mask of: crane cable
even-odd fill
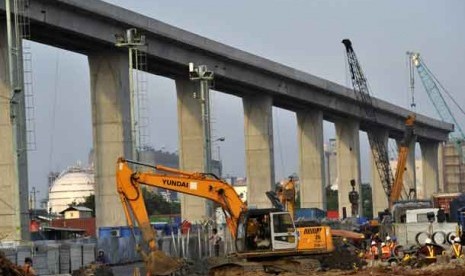
[[[444,87],[441,83],[429,69],[425,63],[424,63],[422,59],[421,62],[422,64],[430,75],[442,89],[453,103],[456,105],[461,112],[461,113],[465,115],[465,112],[462,108],[456,101],[452,96]]]

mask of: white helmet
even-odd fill
[[[390,241],[391,239],[391,237],[390,236],[386,236],[386,241]]]
[[[386,245],[383,241],[381,244],[381,246],[385,246]]]
[[[460,237],[455,237],[454,240],[454,242],[459,243],[461,242]]]
[[[430,238],[426,238],[425,243],[426,244],[432,244],[432,240]]]
[[[376,245],[376,241],[372,241],[371,244],[372,245]]]

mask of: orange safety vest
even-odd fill
[[[391,254],[389,246],[385,245],[386,246],[382,246],[381,249],[382,257],[385,258],[389,258]]]
[[[455,243],[452,245],[455,255],[456,258],[460,258],[462,255],[462,245],[457,243]]]
[[[434,250],[434,247],[432,246],[427,246],[428,251],[429,255],[428,254],[427,258],[436,258]]]

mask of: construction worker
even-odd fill
[[[398,257],[398,252],[396,252],[396,246],[398,245],[397,240],[397,239],[394,235],[391,239],[390,249],[391,251],[391,256],[393,256]]]
[[[31,258],[30,257],[26,257],[24,263],[23,267],[22,267],[27,276],[33,276],[37,275],[35,270],[33,268],[33,262]]]
[[[387,260],[391,257],[391,253],[390,248],[385,242],[382,242],[381,245],[381,258],[383,261]]]
[[[461,241],[459,237],[455,237],[454,239],[454,243],[451,246],[451,257],[454,259],[458,258],[462,258],[463,256],[463,248],[461,244]]]
[[[379,259],[379,251],[378,246],[376,242],[377,241],[373,241],[371,242],[370,251],[370,256],[372,260],[376,260]]]
[[[387,247],[391,250],[392,246],[392,241],[390,236],[388,236],[390,235],[386,236],[385,242]]]
[[[435,262],[436,260],[436,256],[434,244],[433,244],[431,239],[429,238],[428,237],[425,241],[425,246],[426,250],[423,250],[424,254],[425,256],[426,254],[426,259],[430,261],[428,262]]]

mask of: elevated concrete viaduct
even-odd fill
[[[322,124],[324,119],[335,123],[338,136],[338,156],[340,208],[346,207],[349,213],[348,198],[351,178],[360,183],[360,162],[358,130],[369,131],[385,130],[388,137],[400,139],[404,128],[404,120],[410,111],[375,98],[378,122],[370,121],[360,109],[359,104],[351,90],[337,84],[194,34],[150,18],[98,0],[31,0],[28,9],[31,21],[31,40],[88,55],[91,73],[93,114],[94,146],[97,154],[97,199],[105,203],[97,205],[97,214],[106,214],[97,218],[97,226],[111,226],[124,224],[124,218],[112,181],[114,166],[117,156],[130,154],[131,139],[127,129],[130,113],[124,100],[127,96],[127,76],[122,75],[122,67],[128,62],[123,57],[126,52],[115,46],[115,34],[123,33],[129,28],[135,27],[147,37],[148,72],[175,79],[178,99],[179,141],[181,169],[200,170],[204,168],[201,150],[203,137],[198,102],[191,100],[189,96],[195,88],[187,79],[187,63],[204,64],[215,73],[215,90],[242,97],[245,111],[246,164],[249,189],[248,200],[250,204],[259,207],[269,206],[263,192],[271,189],[274,177],[272,126],[272,105],[297,112],[298,135],[302,201],[304,207],[323,207],[324,163]],[[453,126],[418,114],[416,129],[418,141],[432,150],[425,149],[424,157],[437,159],[437,143],[446,139]],[[193,220],[200,219],[204,212],[205,202],[195,198],[183,197],[183,217]],[[114,118],[108,117],[102,109],[110,108],[117,113]],[[437,164],[432,159],[428,167],[437,172]],[[5,8],[0,3],[0,16],[4,16]],[[380,184],[374,175],[375,186]],[[104,122],[111,122],[113,126],[109,126]]]

